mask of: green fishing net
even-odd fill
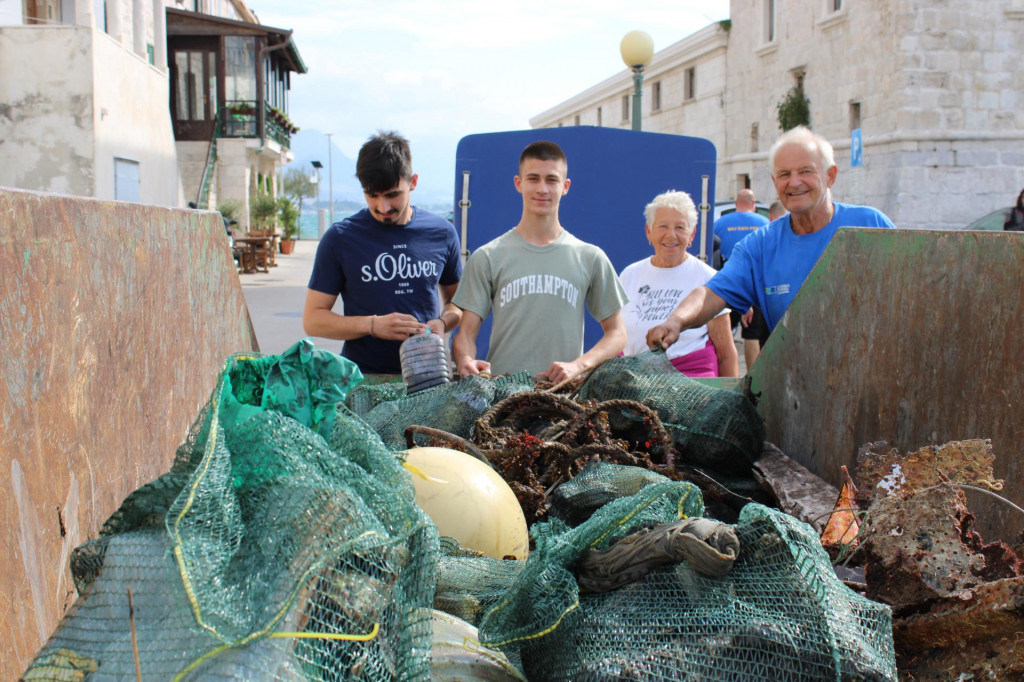
[[[476,419],[503,398],[535,388],[526,372],[490,380],[472,377],[406,396],[400,383],[365,386],[354,364],[302,342],[280,356],[239,355],[227,361],[214,391],[167,474],[133,492],[95,538],[74,551],[71,570],[81,596],[23,676],[27,680],[136,680],[136,660],[142,678],[168,680],[423,680],[431,675],[431,606],[478,625],[481,643],[499,648],[532,680],[895,680],[890,612],[841,585],[811,527],[764,506],[747,504],[733,527],[741,543],[739,557],[725,577],[707,578],[683,562],[654,569],[639,579],[601,594],[579,590],[574,565],[591,549],[604,550],[633,532],[706,513],[700,488],[644,468],[591,461],[548,494],[549,515],[531,527],[532,549],[527,562],[488,558],[438,536],[436,527],[415,504],[413,484],[392,451],[405,449],[405,428],[411,424],[436,428],[469,439]],[[765,429],[744,395],[688,380],[656,354],[606,362],[582,387],[584,400],[634,399],[656,409],[686,461],[744,472],[760,452]]]
[[[88,680],[136,680],[136,659],[142,680],[349,680],[424,679],[429,676],[430,614],[439,550],[436,527],[416,505],[410,477],[376,435],[340,402],[361,376],[353,364],[302,341],[281,356],[235,356],[226,362],[216,389],[177,454],[171,472],[131,493],[98,536],[73,553],[72,570],[80,596],[25,674],[25,680],[71,680],[90,670]]]
[[[463,619],[473,625],[478,625],[483,613],[502,599],[525,566],[525,561],[496,559],[461,547],[453,538],[441,537],[441,555],[437,572],[437,583],[434,600],[434,608]]]
[[[519,661],[528,680],[699,680],[703,681],[896,680],[889,609],[851,591],[836,578],[827,556],[810,526],[758,504],[747,504],[734,527],[742,546],[737,561],[725,577],[710,578],[697,573],[686,562],[655,569],[635,582],[605,593],[580,592],[572,567],[589,549],[605,549],[622,537],[643,528],[702,513],[700,492],[688,482],[652,481],[650,471],[594,462],[567,485],[577,488],[562,497],[587,502],[586,488],[597,487],[602,497],[632,475],[642,487],[636,493],[609,501],[574,528],[557,517],[531,528],[536,547],[501,601],[485,612],[480,623],[481,640]]]
[[[375,386],[357,387],[349,396],[347,404],[373,428],[388,447],[397,451],[407,449],[405,430],[409,425],[428,426],[467,439],[471,436],[475,421],[494,404],[516,393],[533,390],[535,381],[528,372],[520,372],[488,380],[478,376],[468,376],[456,382],[443,384],[406,396],[402,384],[383,384]]]
[[[749,474],[752,464],[760,455],[765,440],[765,427],[752,402],[739,392],[711,386],[683,375],[671,365],[664,352],[647,352],[636,355],[613,358],[597,368],[581,387],[580,398],[602,401],[625,399],[638,401],[655,410],[672,437],[674,447],[679,453],[678,463],[738,475]]]

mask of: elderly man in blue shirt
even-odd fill
[[[894,228],[894,224],[885,214],[871,207],[833,202],[830,189],[836,180],[838,169],[831,144],[805,127],[799,126],[783,134],[768,152],[772,179],[780,201],[789,213],[752,233],[735,246],[729,259],[720,271],[705,285],[694,290],[676,308],[665,322],[650,329],[647,335],[648,346],[666,348],[676,341],[681,330],[703,325],[725,307],[744,310],[754,305],[761,309],[770,328],[774,329],[839,227]]]

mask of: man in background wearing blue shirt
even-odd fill
[[[769,221],[766,217],[756,212],[756,200],[754,192],[748,188],[738,191],[735,200],[735,211],[722,215],[713,224],[714,235],[718,238],[722,265],[729,259],[736,244],[752,232],[767,225]],[[736,309],[730,310],[730,323],[734,333],[742,318],[746,319],[740,334],[744,344],[744,352],[748,368],[752,364],[758,351],[763,344],[758,335],[763,335],[766,340],[768,331],[762,315],[755,307],[744,311]]]
[[[753,232],[732,249],[731,256],[723,267],[705,286],[695,289],[677,306],[666,322],[649,329],[647,337],[648,346],[666,348],[677,340],[681,330],[705,324],[725,307],[744,310],[754,306],[761,308],[770,329],[774,329],[839,227],[895,228],[888,216],[871,207],[833,203],[830,189],[836,180],[838,169],[831,144],[805,127],[799,126],[783,134],[770,149],[769,156],[772,179],[780,201],[789,213],[763,228]]]
[[[735,211],[723,215],[713,223],[713,233],[720,238],[720,250],[723,263],[730,258],[733,247],[750,233],[768,224],[768,219],[755,211],[756,203],[754,191],[748,189],[742,189],[735,198]]]

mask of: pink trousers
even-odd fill
[[[676,369],[687,376],[694,377],[718,377],[718,357],[710,339],[704,348],[673,359],[670,362]]]

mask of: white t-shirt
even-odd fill
[[[665,321],[680,302],[694,289],[705,284],[716,272],[713,268],[690,254],[679,266],[663,268],[652,265],[650,257],[629,265],[621,272],[620,279],[630,301],[621,309],[627,332],[627,339],[624,355],[634,355],[649,350],[646,341],[646,334],[649,329]],[[705,325],[700,327],[683,331],[676,342],[665,351],[670,360],[704,348],[708,341],[708,331]],[[725,309],[721,314],[728,314],[729,310]]]

